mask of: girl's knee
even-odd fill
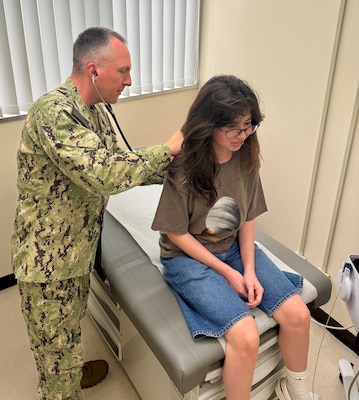
[[[299,322],[301,325],[301,326],[305,327],[306,330],[309,330],[310,328],[311,315],[309,310],[307,306],[305,305],[299,316]]]
[[[230,346],[238,351],[245,352],[249,354],[257,354],[260,340],[258,331],[257,326],[252,317],[247,317],[240,321],[235,324],[225,335],[227,346]]]
[[[291,298],[286,301],[276,312],[273,316],[278,322],[281,325],[285,325],[294,327],[298,327],[302,329],[309,329],[311,316],[308,308],[302,300],[299,295]]]

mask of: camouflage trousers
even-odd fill
[[[39,283],[17,282],[21,298],[21,307],[27,328],[30,344],[35,360],[39,377],[38,388],[39,400],[83,400],[80,382],[82,377],[83,353],[81,342],[81,335],[80,320],[84,317],[86,309],[90,283],[89,274],[76,278],[48,283]]]

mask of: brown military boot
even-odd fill
[[[89,388],[94,386],[101,382],[106,376],[108,372],[108,365],[106,361],[102,360],[93,360],[95,361],[84,362],[82,369],[83,375],[81,381],[81,389]]]

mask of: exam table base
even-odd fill
[[[88,304],[89,313],[103,337],[118,360],[119,360],[142,400],[220,400],[225,398],[221,374],[221,366],[213,366],[212,370],[208,372],[206,377],[202,382],[187,393],[181,394],[171,381],[165,370],[119,305],[114,301],[103,287],[103,283],[98,276],[91,275],[91,286]],[[251,395],[251,400],[271,400],[277,399],[274,393],[274,388],[277,381],[284,373],[284,369],[278,346],[276,332],[273,328],[269,333],[262,335]]]

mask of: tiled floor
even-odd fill
[[[0,400],[36,400],[36,384],[37,378],[33,359],[29,346],[24,323],[21,316],[18,292],[15,286],[0,292]],[[346,400],[342,385],[339,379],[338,363],[341,358],[347,359],[355,364],[355,370],[359,364],[359,358],[329,333],[324,333],[324,329],[312,323],[311,347],[309,361],[309,370],[311,377],[315,376],[314,383],[314,392],[321,394],[321,400]],[[119,363],[107,347],[94,325],[90,317],[86,316],[83,321],[83,343],[86,359],[93,359],[102,358],[108,361],[110,368],[108,377],[100,384],[84,391],[85,400],[141,400],[136,392]],[[318,358],[319,346],[320,353]]]

